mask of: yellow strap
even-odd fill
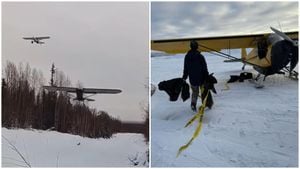
[[[201,114],[197,113],[189,120],[189,122],[184,126],[187,127],[191,124],[194,122],[192,121],[195,121],[198,117],[198,116]]]
[[[204,110],[206,106],[207,99],[209,94],[209,92],[208,92],[204,100],[202,105],[200,106],[198,111],[196,115],[193,116],[185,126],[186,127],[190,125],[190,124],[197,119],[199,119],[199,122],[195,131],[194,132],[193,136],[192,137],[188,142],[188,143],[180,147],[177,153],[177,157],[179,156],[181,152],[188,148],[196,137],[198,137],[201,131],[202,127],[202,123],[204,114]]]
[[[225,85],[225,88],[220,90],[223,90],[221,91],[229,90],[230,89],[227,82],[223,85]]]
[[[201,113],[196,113],[189,121],[185,126],[186,127],[193,123],[193,121],[195,121],[198,117],[199,119],[200,114]],[[204,85],[203,85],[199,87],[201,92],[201,95],[198,96],[201,98],[201,96],[204,91]],[[199,111],[201,107],[200,107],[198,111],[199,112]]]
[[[204,91],[204,85],[200,86],[201,95]]]

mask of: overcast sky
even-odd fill
[[[287,31],[298,30],[298,2],[275,2],[268,1],[270,2],[151,2],[151,30],[152,32],[151,39],[181,38],[184,37],[204,37],[215,36],[258,33],[271,32],[270,26]]]
[[[79,80],[83,85],[83,87],[102,88],[117,88],[123,91],[121,94],[113,95],[98,95],[91,97],[97,101],[88,103],[92,107],[106,111],[111,115],[125,121],[143,121],[146,114],[142,111],[140,103],[144,102],[148,103],[148,91],[145,87],[148,82],[149,32],[149,23],[148,2],[33,2],[2,2],[2,64],[5,64],[8,59],[16,64],[28,62],[32,68],[41,69],[48,83],[50,76],[50,69],[53,62],[57,68],[69,76],[74,87]],[[50,36],[50,40],[44,40],[46,44],[32,44],[28,41],[21,39],[25,36]]]

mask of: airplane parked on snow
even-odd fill
[[[259,80],[260,75],[263,74],[264,76],[263,81],[268,76],[278,73],[279,74],[289,73],[289,76],[298,79],[298,72],[294,71],[294,69],[298,62],[298,31],[294,32],[289,32],[285,33],[271,27],[271,30],[275,33],[269,33],[250,35],[227,36],[219,37],[186,38],[182,39],[174,39],[156,40],[152,40],[151,45],[152,50],[162,51],[173,54],[178,53],[186,53],[189,49],[189,44],[191,40],[197,41],[199,45],[200,51],[205,52],[210,52],[222,57],[226,58],[225,62],[236,62],[236,61],[244,63],[242,69],[244,70],[246,64],[252,65],[254,69],[259,73],[255,79],[255,80]],[[241,59],[219,51],[222,49],[241,49]],[[248,54],[245,48],[253,48]],[[288,66],[289,62],[291,64]]]

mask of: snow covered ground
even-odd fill
[[[205,111],[201,133],[187,150],[183,151],[177,159],[176,156],[179,147],[187,143],[195,130],[196,124],[186,128],[183,127],[195,113],[190,110],[190,99],[183,103],[180,97],[176,102],[168,102],[168,96],[165,92],[157,90],[151,98],[151,124],[152,128],[151,135],[151,166],[156,167],[298,167],[298,81],[293,80],[281,75],[275,75],[267,77],[264,88],[260,89],[255,88],[253,84],[247,81],[240,83],[238,82],[229,84],[229,90],[225,90],[225,83],[230,77],[230,75],[239,75],[241,72],[242,63],[224,63],[222,58],[203,53],[207,61],[209,72],[214,74],[219,83],[215,86],[218,93],[213,95],[215,105],[211,110],[206,109]],[[161,81],[183,76],[182,75],[184,53],[173,56],[151,57],[151,82],[156,85]],[[245,71],[257,74],[250,66],[246,66]],[[198,100],[198,107],[200,104],[200,100]],[[240,54],[236,52],[236,57]]]
[[[134,166],[134,162],[138,166],[143,167],[146,160],[146,151],[148,150],[148,146],[144,141],[143,135],[139,134],[116,134],[110,139],[92,139],[53,131],[31,130],[17,129],[19,130],[9,130],[5,128],[2,128],[2,167],[10,167],[27,166],[22,159],[11,147],[6,140],[8,140],[14,145],[32,167],[127,167]]]

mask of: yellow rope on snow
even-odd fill
[[[229,90],[230,89],[228,85],[228,82],[227,82],[223,85],[225,85],[225,88],[220,90],[223,90],[221,91]]]
[[[200,132],[202,128],[202,123],[204,114],[204,110],[206,106],[207,99],[209,94],[209,92],[208,92],[204,100],[202,105],[200,106],[198,111],[197,114],[194,115],[188,122],[185,126],[186,127],[193,123],[197,118],[199,120],[196,130],[195,130],[193,135],[191,139],[188,142],[188,143],[180,147],[177,153],[177,157],[179,156],[181,152],[188,148],[196,137],[199,136]],[[204,90],[203,89],[203,86],[201,86],[201,94]]]

